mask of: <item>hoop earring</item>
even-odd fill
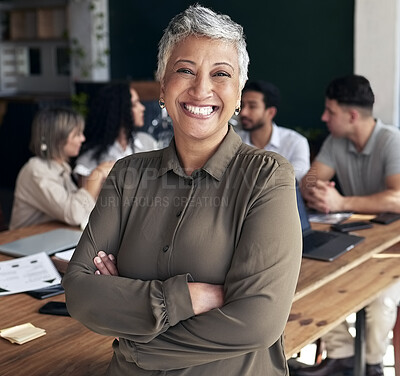
[[[159,105],[161,109],[164,109],[165,107],[165,103],[163,99],[161,97],[159,100]]]
[[[234,112],[237,117],[239,115],[241,110],[240,106],[238,106],[235,110]]]

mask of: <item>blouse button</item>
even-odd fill
[[[167,252],[169,248],[169,246],[167,245],[163,247],[163,252]]]

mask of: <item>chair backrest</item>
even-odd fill
[[[2,214],[2,222],[8,228],[12,210],[14,189],[17,176],[22,167],[32,155],[29,149],[29,145],[31,133],[31,126],[33,118],[39,106],[34,102],[14,100],[8,100],[5,112],[0,125],[0,207]]]
[[[38,109],[38,105],[30,102],[10,101],[7,105],[7,109],[0,127],[0,187],[14,189],[16,179],[19,172],[22,167],[32,155],[29,149],[29,145],[31,134],[31,127],[34,116]]]
[[[1,208],[0,206],[0,232],[8,229],[8,227],[4,220]]]
[[[7,230],[9,226],[14,196],[13,197],[14,191],[12,188],[0,187],[0,231]]]

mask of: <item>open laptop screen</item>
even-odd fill
[[[303,234],[304,233],[310,230],[311,230],[311,225],[308,219],[308,216],[305,204],[300,192],[300,188],[296,182],[296,193],[298,210],[300,218],[302,230]]]

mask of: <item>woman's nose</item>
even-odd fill
[[[207,75],[198,74],[194,80],[192,81],[192,85],[189,91],[190,95],[191,95],[197,99],[201,100],[206,98],[210,96],[212,92],[212,83],[209,76]]]

